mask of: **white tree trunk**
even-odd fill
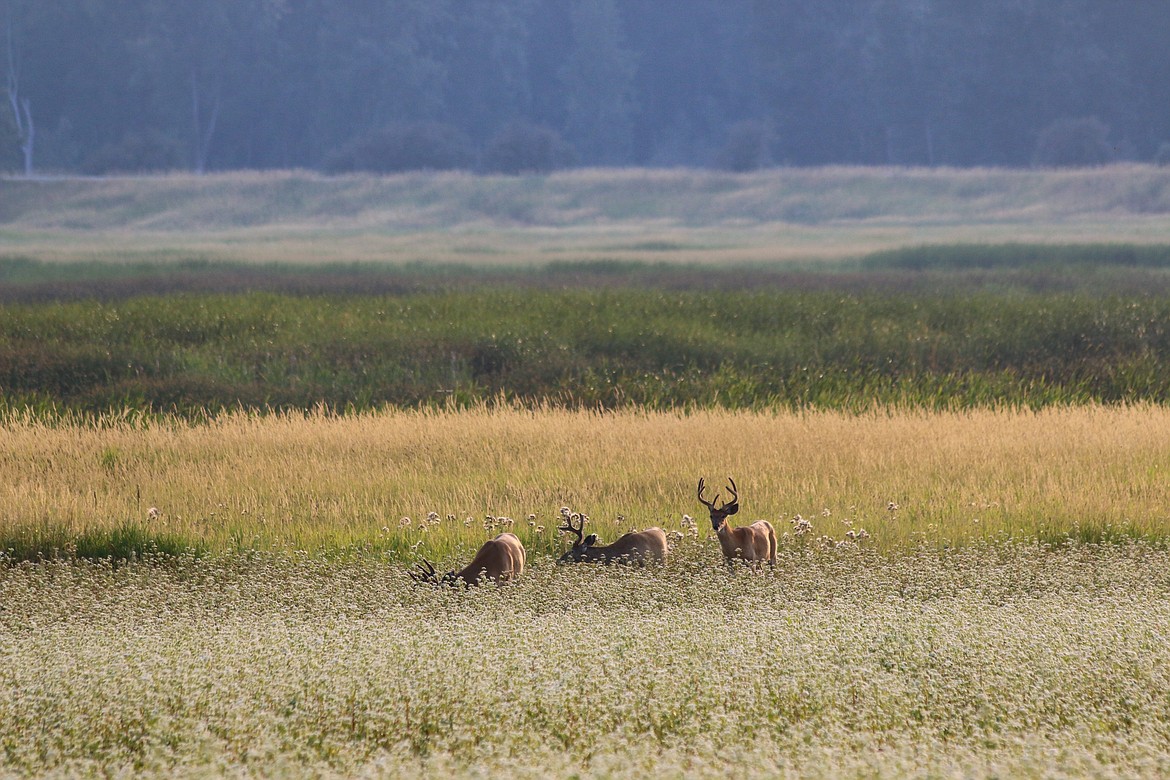
[[[32,117],[29,98],[23,98],[22,103],[23,111],[25,116],[24,131],[24,137],[22,141],[22,149],[24,161],[24,173],[26,177],[31,177],[33,173],[33,157],[35,133],[35,127]]]
[[[35,132],[35,126],[32,118],[30,101],[27,97],[21,98],[20,94],[15,51],[13,40],[11,15],[9,15],[6,28],[6,58],[7,62],[6,89],[23,157],[24,176],[31,177],[33,173],[33,159]]]
[[[217,88],[214,93],[210,108],[210,115],[207,120],[205,128],[202,118],[202,100],[200,92],[198,74],[192,69],[191,79],[192,113],[194,148],[194,169],[196,173],[201,175],[205,172],[210,146],[216,127],[220,105],[220,94]]]

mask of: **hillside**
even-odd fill
[[[583,170],[533,177],[495,177],[455,174],[326,177],[306,172],[236,173],[197,177],[182,175],[142,178],[0,179],[0,254],[50,260],[208,259],[272,261],[448,261],[510,264],[570,259],[624,259],[749,263],[853,256],[874,250],[927,243],[1008,242],[1090,243],[1096,242],[1158,243],[1170,240],[1170,169],[1141,166],[1115,166],[1068,171],[853,168],[779,169],[740,175],[691,170]]]

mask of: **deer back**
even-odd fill
[[[725,525],[717,534],[725,557],[729,559],[737,558],[749,561],[767,561],[774,564],[776,556],[776,536],[773,526],[765,519],[746,526],[731,528]]]
[[[630,532],[622,536],[610,545],[596,545],[597,536],[592,534],[576,544],[559,559],[559,563],[576,562],[665,563],[667,550],[666,535],[662,529],[655,527],[642,531]]]
[[[457,577],[470,585],[486,580],[497,582],[507,582],[521,575],[525,564],[525,551],[518,537],[511,533],[505,532],[484,543],[472,560],[462,571],[458,572]]]

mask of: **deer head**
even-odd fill
[[[701,477],[698,484],[698,500],[708,508],[713,529],[718,532],[725,522],[727,517],[736,514],[739,510],[737,489],[733,480],[728,477],[731,500],[717,506],[721,494],[717,493],[711,501],[704,500],[705,482]]]
[[[571,516],[566,521],[567,525],[559,527],[558,530],[574,534],[576,539],[571,549],[559,558],[557,563],[578,562],[582,561],[590,547],[597,543],[598,538],[596,534],[591,534],[583,538],[583,529],[585,521],[585,517],[581,515],[579,525],[574,526]]]

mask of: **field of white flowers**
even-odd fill
[[[684,539],[665,569],[555,565],[538,555],[517,585],[464,590],[412,586],[402,565],[373,555],[338,561],[304,554],[260,553],[110,564],[75,560],[0,564],[0,775],[289,776],[457,776],[754,777],[1167,776],[1170,765],[1170,551],[1150,544],[1062,547],[989,541],[957,549],[880,554],[862,548],[783,550],[775,571],[727,573],[710,541]]]

